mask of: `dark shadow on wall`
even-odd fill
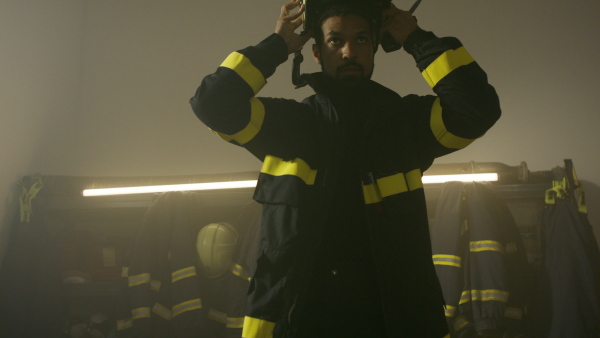
[[[580,180],[580,184],[581,183],[585,191],[586,201],[588,213],[588,218],[592,226],[595,237],[597,242],[600,246],[600,186],[588,181]]]
[[[16,220],[17,214],[19,211],[19,204],[20,188],[15,181],[15,183],[11,184],[7,194],[4,198],[4,215],[0,219],[0,269],[3,263],[5,254],[8,247],[8,241],[12,227]]]

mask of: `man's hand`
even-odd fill
[[[407,37],[418,28],[417,22],[410,12],[401,10],[399,9],[392,3],[389,8],[383,11],[382,16],[382,22],[380,34],[382,34],[387,31],[391,34],[395,41],[403,45]]]
[[[305,5],[304,4],[300,6],[300,0],[291,0],[282,6],[281,13],[276,26],[275,32],[283,38],[287,46],[289,54],[301,49],[310,38],[310,34],[301,35],[295,32],[296,29],[302,25],[303,20],[302,15],[305,9]],[[296,13],[290,14],[291,10],[300,7]]]

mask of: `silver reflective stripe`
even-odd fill
[[[226,327],[229,328],[242,328],[243,326],[244,321],[244,317],[240,317],[236,318],[228,317],[227,320]]]
[[[134,309],[130,312],[132,313],[132,318],[133,320],[137,319],[146,318],[150,318],[151,316],[150,311],[150,307],[142,307]]]
[[[171,318],[171,311],[160,303],[155,303],[154,307],[153,307],[152,311],[161,317],[167,320],[170,320]]]
[[[150,284],[151,290],[156,291],[160,291],[161,283],[160,281],[156,280],[151,280]]]
[[[496,251],[502,253],[504,253],[504,247],[500,242],[496,241],[489,240],[485,240],[483,241],[474,241],[470,242],[470,250],[471,252],[492,251]]]
[[[463,304],[470,301],[493,301],[508,302],[509,292],[504,291],[500,290],[488,289],[490,290],[469,290],[463,291],[459,304]]]
[[[514,307],[506,307],[504,316],[510,318],[514,319],[521,320],[523,316],[523,309]]]
[[[226,324],[227,329],[228,328],[242,328],[243,326],[244,321],[244,317],[240,317],[236,318],[228,317],[226,313],[222,312],[216,310],[211,308],[209,311],[208,318],[209,318],[220,323]]]
[[[461,315],[462,316],[458,316],[454,322],[453,328],[455,333],[456,332],[457,332],[466,325],[468,324],[468,321]]]
[[[443,265],[452,266],[456,267],[461,268],[461,257],[453,255],[448,255],[438,254],[432,256],[434,264],[435,265]]]
[[[209,319],[225,324],[227,321],[227,317],[226,313],[221,312],[211,308],[209,311],[208,316]]]
[[[445,316],[448,317],[454,317],[455,313],[457,308],[453,306],[447,305],[445,307]]]
[[[175,282],[188,277],[196,276],[196,271],[195,266],[191,266],[176,271],[172,273],[172,283],[176,283]]]
[[[237,276],[243,279],[250,281],[251,277],[250,278],[249,274],[246,269],[242,266],[238,264],[233,264],[231,270],[232,273]]]
[[[196,298],[185,302],[183,302],[172,307],[172,318],[176,316],[185,312],[194,310],[202,308],[202,304],[200,299]]]
[[[133,326],[133,319],[131,318],[124,320],[117,320],[117,330],[120,331],[130,328]]]
[[[128,284],[131,288],[131,286],[135,286],[146,283],[149,283],[151,278],[149,273],[144,273],[139,275],[129,276],[128,279]]]

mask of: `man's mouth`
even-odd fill
[[[338,74],[341,75],[359,76],[363,74],[363,68],[362,66],[358,64],[352,63],[353,64],[348,64],[340,66],[338,69]]]
[[[340,70],[340,72],[362,72],[362,67],[358,65],[348,65],[346,66],[342,66]]]

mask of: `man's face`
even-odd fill
[[[345,16],[334,16],[325,20],[322,25],[323,37],[324,35],[323,43],[319,46],[313,44],[313,56],[316,62],[320,64],[324,73],[336,80],[349,83],[358,83],[370,78],[373,72],[374,64],[374,50],[369,23],[363,18],[357,15],[350,14]]]

